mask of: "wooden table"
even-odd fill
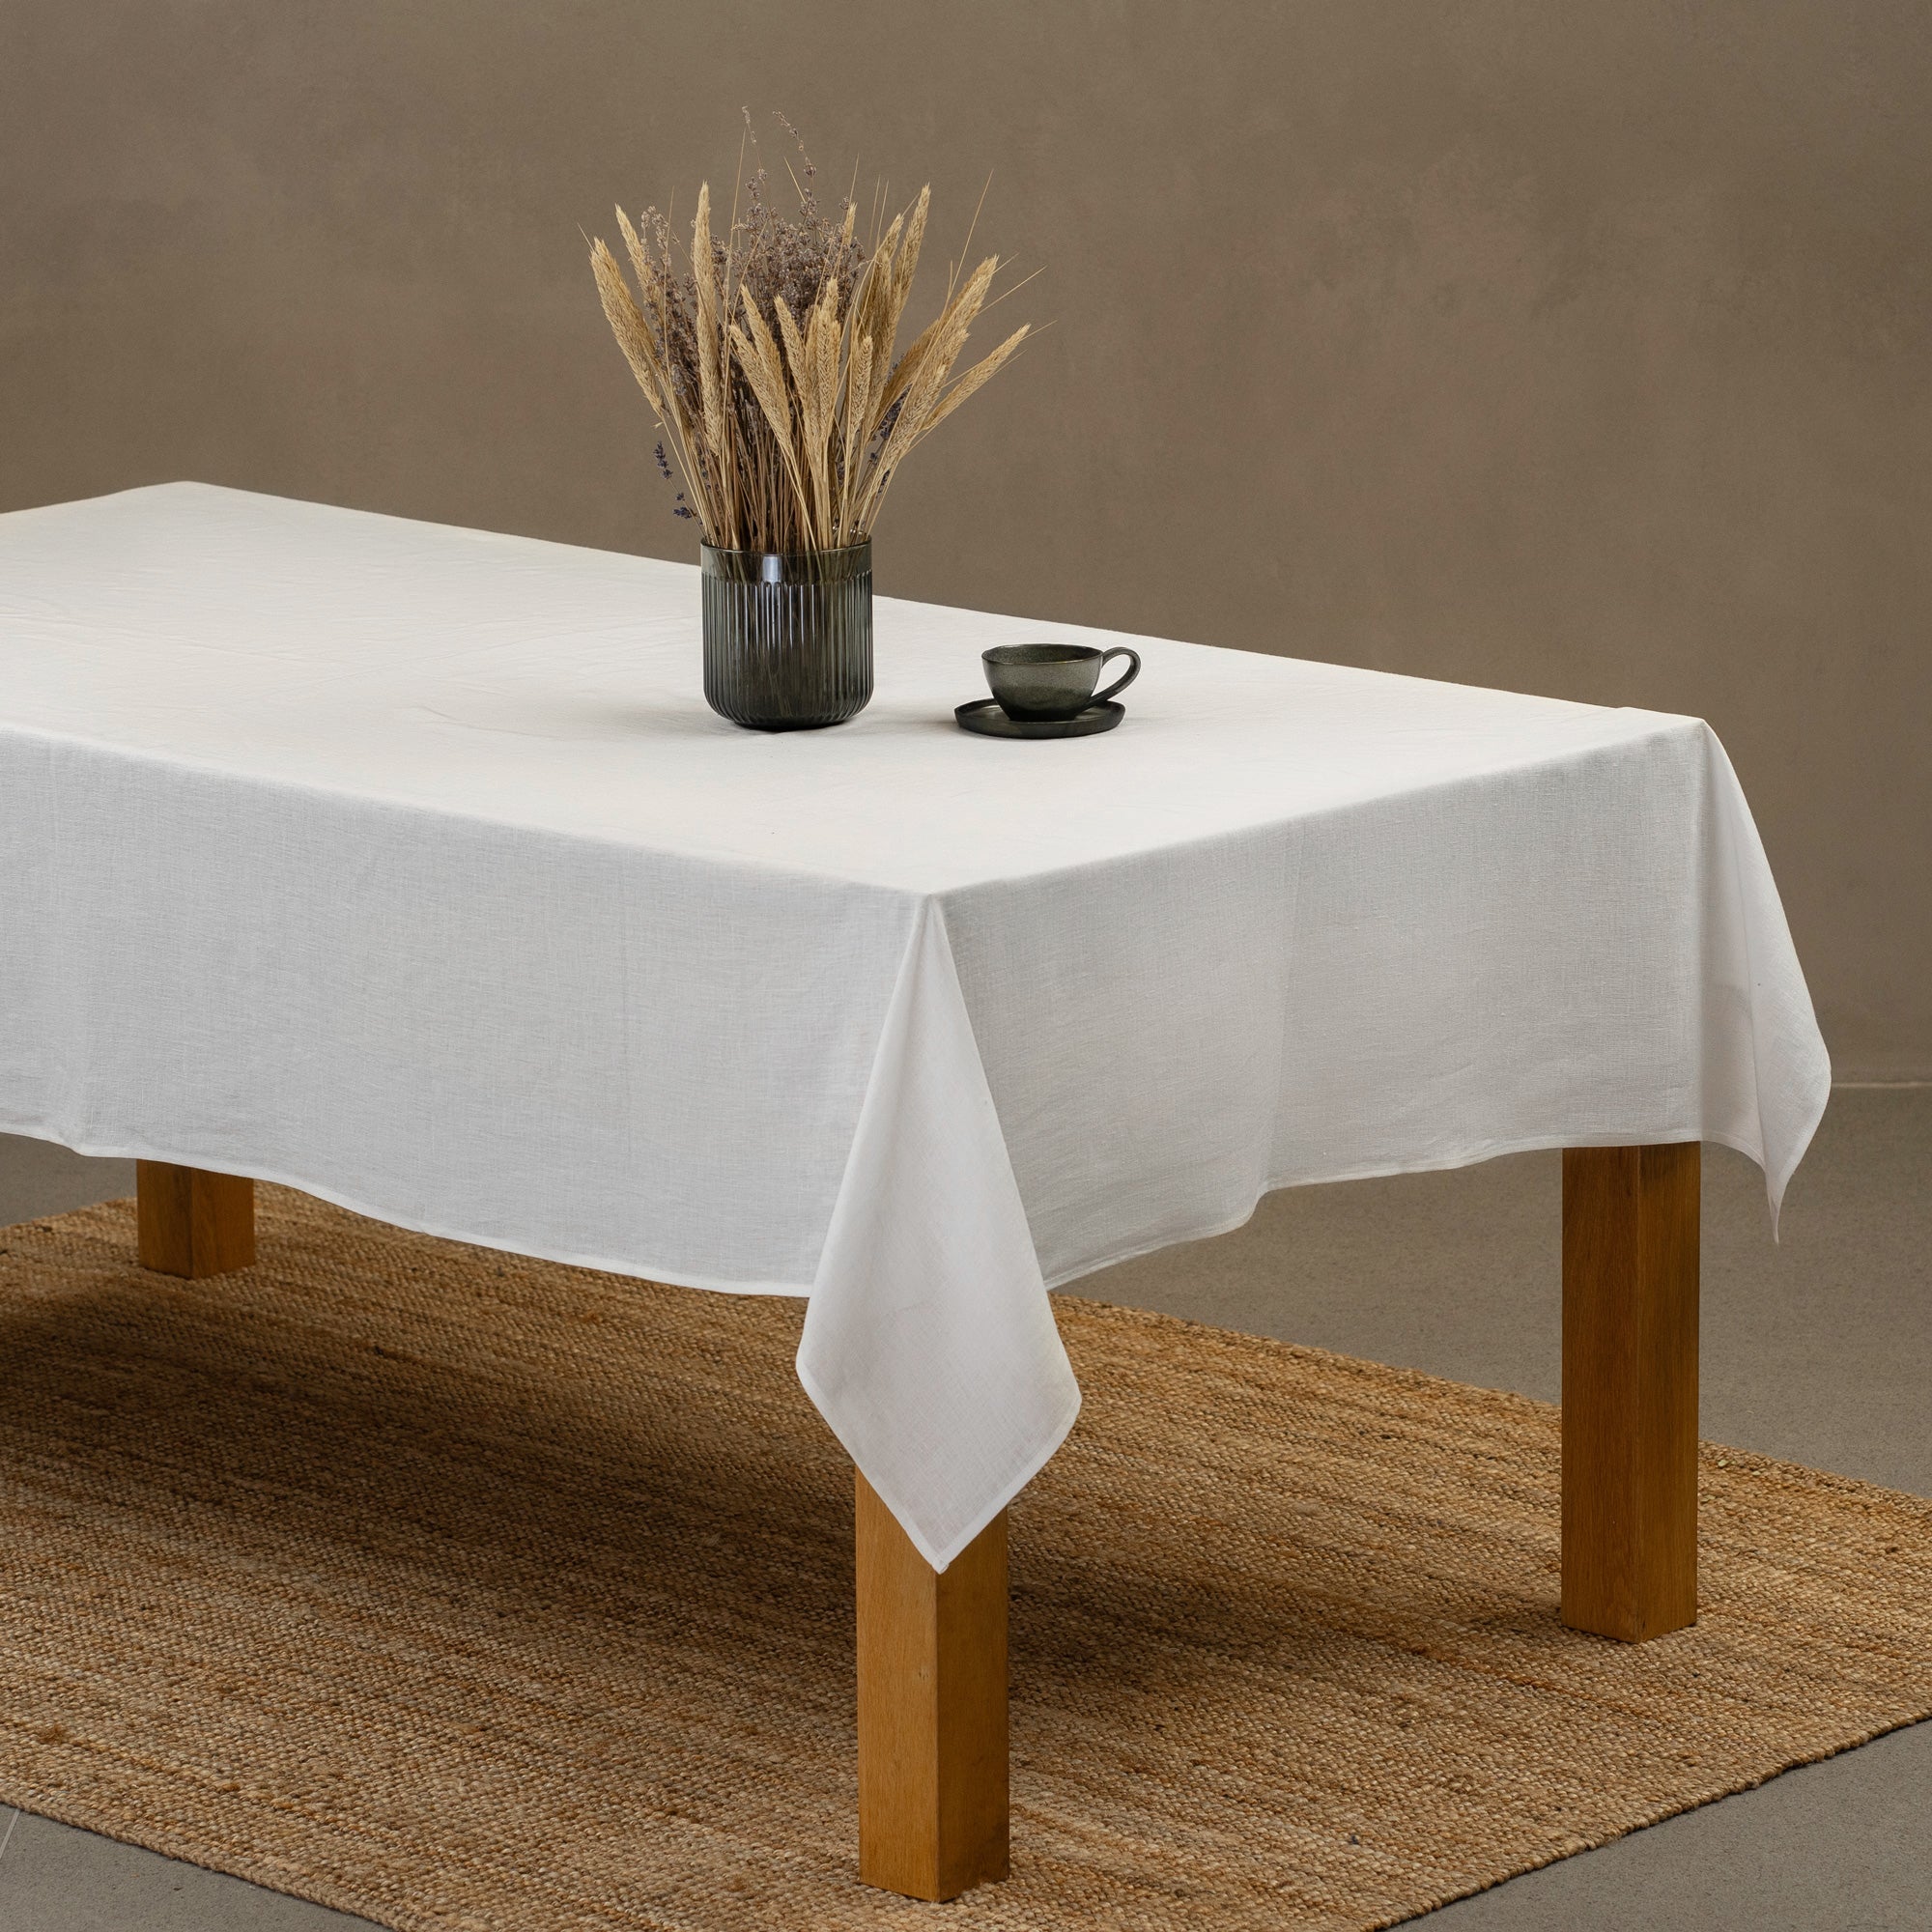
[[[1697,1373],[1700,1147],[1695,1143],[1569,1150],[1563,1154],[1563,1287],[1561,1619],[1573,1628],[1627,1642],[1648,1641],[1696,1620]],[[1004,1512],[944,1573],[934,1573],[863,1478],[855,1475],[860,1875],[866,1883],[918,1899],[941,1901],[1009,1874],[1008,1537]],[[255,1258],[252,1180],[152,1161],[138,1163],[139,1258],[145,1266],[192,1280],[247,1266]]]
[[[1722,1143],[1760,1163],[1773,1215],[1827,1102],[1831,1069],[1767,858],[1724,749],[1704,723],[1144,638],[1132,728],[1061,747],[1001,747],[952,727],[987,645],[1036,636],[1035,620],[883,600],[875,702],[838,734],[741,734],[702,702],[696,572],[686,567],[179,483],[0,516],[0,1112],[10,1128],[144,1164],[141,1250],[150,1264],[190,1277],[248,1264],[253,1173],[426,1232],[695,1288],[807,1296],[797,1369],[805,1391],[868,1481],[857,1504],[861,1871],[880,1887],[939,1899],[1007,1870],[1006,1525],[1000,1512],[1071,1428],[1079,1400],[1048,1286],[1236,1223],[1263,1191],[1566,1147],[1562,1617],[1577,1628],[1638,1642],[1694,1617],[1697,1147]]]

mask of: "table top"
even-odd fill
[[[924,893],[1087,864],[1634,742],[1693,721],[880,597],[875,604],[877,695],[860,718],[829,731],[775,735],[742,730],[712,715],[702,699],[696,567],[363,513],[193,483],[174,483],[0,516],[0,724],[90,740],[273,784],[302,784],[551,831]],[[985,691],[978,653],[994,644],[1044,638],[1136,646],[1145,660],[1122,729],[1092,739],[1009,745],[960,732],[952,709]]]

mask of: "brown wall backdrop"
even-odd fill
[[[910,467],[880,527],[879,581],[887,591],[1710,718],[1729,748],[1758,815],[1841,1077],[1932,1075],[1932,12],[1922,0],[1310,0],[1289,6],[1027,0],[951,5],[606,0],[6,0],[0,44],[0,508],[182,476],[672,556],[693,553],[648,463],[648,418],[599,317],[578,230],[611,235],[611,208],[730,185],[740,112],[788,111],[832,181],[935,189],[928,284],[993,175],[977,241],[1048,272],[999,314],[1057,324]]]

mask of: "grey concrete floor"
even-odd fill
[[[1782,1245],[1773,1245],[1757,1170],[1720,1150],[1706,1151],[1701,1432],[1710,1437],[1932,1495],[1932,1089],[1840,1090],[1786,1202]],[[1532,1154],[1463,1171],[1277,1194],[1238,1233],[1126,1264],[1080,1284],[1080,1292],[1554,1400],[1558,1388],[1557,1157]],[[1932,1723],[1925,1723],[1512,1882],[1420,1920],[1448,1932],[1923,1932],[1932,1925]],[[363,1922],[45,1821],[0,1807],[0,1932],[344,1932]],[[0,1138],[0,1224],[131,1191],[128,1169]]]

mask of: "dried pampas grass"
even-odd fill
[[[638,225],[616,211],[638,293],[602,239],[591,244],[591,266],[606,316],[666,439],[656,450],[662,471],[682,481],[676,513],[698,521],[706,542],[718,548],[790,553],[842,548],[869,538],[891,482],[911,451],[1010,359],[1030,332],[1023,325],[981,360],[956,371],[972,327],[986,307],[1001,261],[990,255],[960,282],[954,273],[939,315],[895,360],[895,351],[924,237],[930,188],[864,244],[856,237],[857,209],[848,199],[837,225],[818,212],[807,159],[797,218],[781,217],[770,209],[763,167],[750,179],[742,219],[735,203],[724,241],[713,238],[709,185],[699,190],[686,272],[679,272],[668,217],[648,209]]]

